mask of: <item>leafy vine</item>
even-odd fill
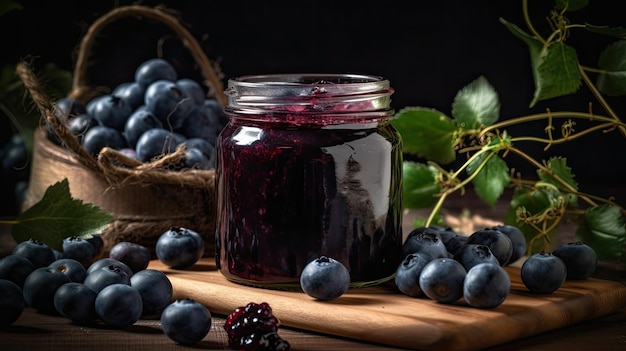
[[[514,187],[514,193],[503,222],[518,226],[525,234],[528,244],[528,253],[551,250],[551,240],[558,226],[568,214],[576,217],[579,224],[575,234],[576,239],[587,243],[594,248],[601,260],[626,261],[626,211],[611,198],[604,198],[580,191],[565,157],[555,157],[541,161],[518,145],[523,141],[544,144],[544,151],[555,145],[575,141],[594,132],[618,132],[626,137],[626,125],[603,97],[626,95],[626,29],[573,23],[566,16],[569,11],[583,9],[589,2],[585,0],[557,0],[547,19],[552,32],[544,38],[530,20],[528,0],[522,0],[524,16],[528,32],[503,19],[499,21],[518,38],[528,45],[536,90],[530,107],[540,101],[575,93],[584,82],[607,115],[592,111],[550,111],[499,121],[500,106],[497,93],[485,77],[481,76],[460,90],[452,103],[452,117],[434,109],[425,107],[408,107],[399,111],[392,122],[403,138],[405,153],[425,159],[425,162],[405,161],[403,171],[404,175],[403,194],[406,208],[432,208],[428,218],[419,224],[427,226],[441,221],[440,211],[449,195],[471,184],[480,198],[493,206],[507,187]],[[617,39],[600,54],[598,68],[582,66],[578,60],[576,50],[566,43],[573,29],[584,29],[600,35],[608,35]],[[536,168],[538,179],[523,179],[511,171],[504,159],[511,155],[516,155]],[[511,136],[505,128],[536,121],[545,121],[544,135]],[[455,161],[458,155],[466,157],[466,161],[455,170],[447,171],[441,166]],[[579,128],[577,121],[592,125]],[[588,76],[589,72],[597,75],[595,82]]]

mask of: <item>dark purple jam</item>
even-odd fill
[[[218,138],[216,179],[217,199],[216,242],[216,259],[219,270],[229,280],[249,285],[279,288],[299,286],[299,274],[308,262],[323,255],[339,260],[349,269],[353,285],[381,282],[391,277],[401,260],[402,232],[402,193],[401,189],[402,161],[401,139],[398,133],[388,122],[388,118],[372,121],[367,118],[353,119],[354,123],[326,124],[342,118],[324,112],[324,122],[306,123],[311,117],[308,113],[295,113],[256,115],[252,118],[230,111],[230,121]]]

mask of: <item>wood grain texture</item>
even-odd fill
[[[206,305],[212,313],[227,315],[235,308],[251,302],[268,302],[283,325],[318,332],[405,348],[427,350],[476,350],[504,343],[619,311],[626,306],[626,286],[618,282],[592,278],[581,281],[568,281],[554,293],[546,295],[531,294],[521,282],[518,266],[505,267],[511,278],[511,290],[505,302],[494,309],[482,309],[471,307],[461,299],[454,304],[441,304],[426,298],[412,298],[399,293],[390,285],[350,290],[338,299],[327,301],[317,301],[301,292],[271,290],[244,286],[228,281],[216,270],[213,258],[206,258],[188,270],[172,270],[153,260],[149,267],[164,271],[173,283],[175,299],[191,298]]]

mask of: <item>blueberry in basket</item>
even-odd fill
[[[144,162],[150,162],[156,158],[175,151],[182,142],[190,138],[199,138],[214,146],[216,139],[227,121],[222,107],[215,98],[207,97],[202,86],[193,79],[180,77],[171,63],[161,57],[144,61],[137,67],[133,80],[123,82],[114,87],[110,93],[95,97],[84,103],[74,98],[61,98],[56,101],[58,117],[91,155],[97,157],[104,146],[118,151],[127,157]],[[213,155],[192,150],[184,155],[185,161],[171,166],[175,170],[190,168],[207,170],[215,167]],[[53,132],[48,123],[48,139],[59,145],[63,144]]]

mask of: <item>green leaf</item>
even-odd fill
[[[574,175],[566,163],[567,159],[563,157],[551,157],[546,164],[547,168],[551,171],[553,175],[564,181],[574,189],[578,191],[578,183],[574,179]],[[538,176],[544,182],[552,184],[562,191],[568,194],[568,200],[569,204],[576,205],[577,201],[577,196],[568,192],[570,191],[565,188],[562,184],[558,183],[554,178],[542,171],[538,169]]]
[[[22,213],[17,219],[17,223],[12,225],[12,235],[16,242],[21,242],[33,238],[45,243],[52,248],[61,251],[63,239],[70,236],[75,236],[87,239],[100,234],[113,219],[113,217],[96,206],[71,197],[68,180],[66,178],[49,187],[40,201]]]
[[[555,3],[555,9],[560,10],[566,9],[566,11],[577,11],[588,6],[589,2],[588,0],[556,0]]]
[[[481,76],[460,90],[455,97],[453,104],[452,114],[458,125],[463,128],[468,129],[477,129],[494,123],[499,119],[500,105],[497,92],[489,83],[485,77]]]
[[[623,27],[619,27],[599,26],[587,23],[585,23],[585,29],[593,33],[614,37],[622,39],[626,39],[626,29]]]
[[[427,208],[433,206],[437,201],[436,194],[440,193],[441,188],[436,181],[436,177],[438,172],[434,167],[421,163],[409,161],[403,162],[403,200],[404,208],[413,209]]]
[[[561,42],[552,43],[542,49],[538,62],[537,70],[538,74],[535,83],[535,94],[530,106],[531,108],[539,101],[575,93],[580,87],[582,83],[582,78],[579,69],[577,54],[575,50],[570,46]]]
[[[571,47],[562,42],[550,43],[546,46],[537,38],[528,34],[515,25],[503,19],[499,20],[515,35],[526,43],[529,48],[531,63],[535,84],[535,90],[534,95],[529,107],[534,107],[539,101],[574,93],[578,90],[582,83],[582,79],[579,69],[576,51]]]
[[[599,260],[608,261],[626,261],[626,223],[623,212],[619,207],[610,205],[601,205],[594,207],[590,207],[581,217],[581,222],[575,234],[576,240],[583,242],[592,247],[596,253]]]
[[[481,153],[477,158],[470,162],[467,168],[467,173],[470,175],[476,174],[472,181],[477,195],[492,207],[494,207],[498,199],[502,194],[505,188],[510,182],[509,169],[505,161],[498,155],[494,152]]]
[[[453,162],[456,156],[456,152],[453,148],[453,137],[457,127],[453,120],[444,114],[434,109],[418,107],[408,107],[399,111],[390,122],[398,131],[402,137],[404,152],[428,159],[441,164],[447,164]]]
[[[615,96],[626,95],[626,40],[619,40],[608,46],[601,54],[599,58],[599,68],[606,71],[598,75],[596,83],[599,90],[603,93],[609,96]]]

